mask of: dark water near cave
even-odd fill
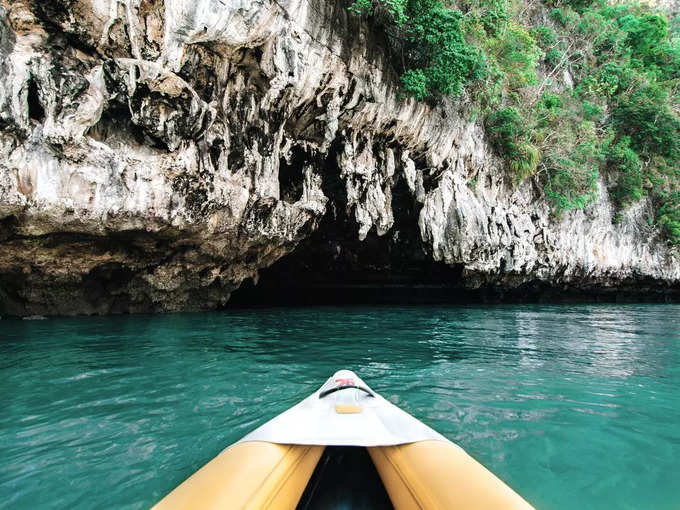
[[[54,319],[39,321],[0,321],[0,508],[146,508],[233,441],[314,391],[332,372],[341,367],[354,369],[375,390],[457,442],[540,509],[680,509],[680,305],[649,305],[521,306],[452,307],[257,309],[223,313]]]

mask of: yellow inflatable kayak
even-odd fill
[[[432,429],[389,402],[373,391],[353,372],[345,370],[336,373],[315,393],[230,446],[177,487],[155,506],[154,510],[201,509],[267,510],[366,509],[426,510],[531,509],[530,505],[503,482],[457,446]]]

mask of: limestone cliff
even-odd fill
[[[535,182],[513,187],[486,140],[480,122],[472,120],[465,98],[435,107],[402,98],[380,40],[340,2],[313,0],[0,0],[0,313],[11,315],[159,311],[208,309],[225,305],[240,284],[304,243],[305,266],[341,268],[348,256],[370,273],[372,262],[362,246],[373,246],[376,260],[384,260],[383,249],[397,254],[417,279],[418,267],[435,264],[455,270],[436,273],[458,288],[518,288],[536,282],[555,288],[628,288],[678,295],[680,262],[646,220],[645,202],[628,210],[617,224],[605,192],[589,209],[554,218]],[[389,262],[376,271],[399,271]]]

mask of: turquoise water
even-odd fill
[[[234,440],[311,393],[337,368],[352,368],[378,392],[458,443],[540,509],[680,509],[680,305],[586,305],[582,306],[531,306],[261,309],[225,313],[54,319],[39,321],[0,321],[0,508],[147,508]]]

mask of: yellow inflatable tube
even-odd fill
[[[210,510],[294,510],[325,447],[319,446],[284,445],[262,442],[244,442],[230,447],[207,464],[169,494],[155,506],[153,510],[179,510],[183,509]],[[533,508],[499,479],[457,446],[450,442],[434,440],[401,445],[367,448],[396,510],[523,510]]]
[[[323,451],[325,446],[312,446],[282,445],[264,442],[247,442],[234,444],[200,469],[152,508],[156,510],[219,510],[231,509],[246,510],[294,510]]]
[[[393,505],[396,510],[487,510],[498,509],[511,510],[532,509],[530,505],[498,478],[470,456],[461,448],[450,442],[433,440],[402,445],[367,448]]]

